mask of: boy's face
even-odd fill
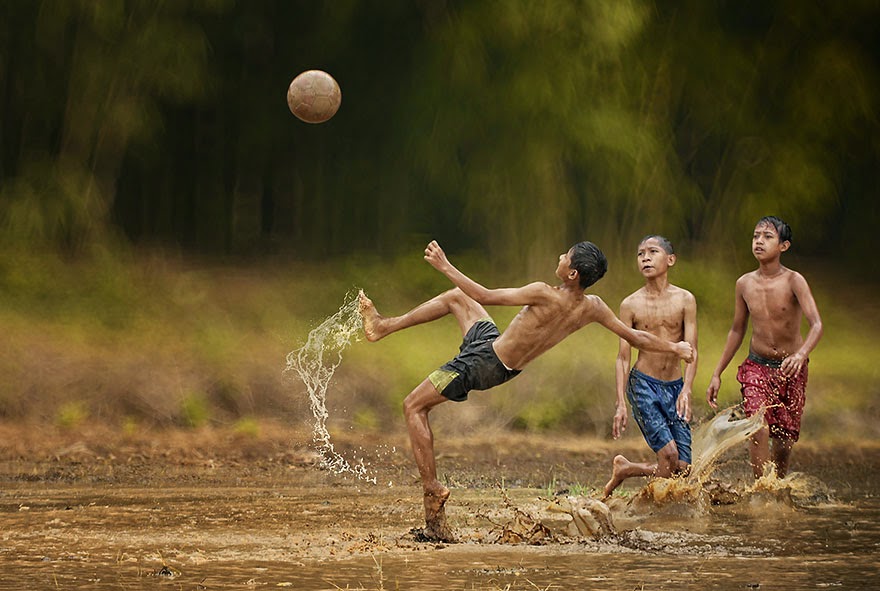
[[[771,260],[780,256],[791,244],[787,241],[780,243],[778,231],[772,224],[767,223],[756,225],[752,240],[752,253],[759,262]]]
[[[572,252],[570,249],[569,251],[560,255],[558,260],[558,264],[556,272],[556,275],[559,279],[564,280],[570,278],[571,273],[574,271],[571,267],[571,256]]]
[[[651,278],[659,276],[667,272],[669,267],[675,264],[675,255],[667,253],[660,243],[656,238],[649,238],[639,245],[637,253],[637,262],[639,270],[645,278]]]

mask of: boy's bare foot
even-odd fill
[[[438,483],[433,489],[425,489],[424,496],[424,502],[426,522],[430,525],[432,522],[436,522],[440,519],[445,520],[445,504],[450,495],[449,489]]]
[[[427,540],[454,543],[456,540],[453,530],[448,526],[446,518],[445,507],[441,507],[437,512],[433,513],[431,519],[426,519],[426,526],[422,530],[422,534]]]
[[[442,526],[432,525],[427,525],[423,528],[413,528],[409,531],[414,537],[416,542],[423,542],[434,543],[438,542],[453,543],[457,542],[454,532],[444,524]]]
[[[613,458],[612,476],[604,488],[604,494],[602,501],[607,500],[613,492],[625,479],[623,472],[629,463],[629,462],[623,455],[618,455]]]
[[[432,489],[425,488],[424,501],[426,524],[424,528],[413,529],[412,532],[418,541],[431,542],[448,542],[452,543],[456,541],[453,531],[448,526],[446,521],[445,504],[450,494],[449,490],[438,482]]]
[[[370,342],[375,342],[382,338],[385,334],[381,332],[381,322],[383,319],[376,309],[374,304],[365,294],[361,289],[358,294],[359,312],[363,320],[363,326],[366,338]]]

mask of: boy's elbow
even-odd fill
[[[489,290],[484,290],[482,291],[478,291],[473,298],[477,302],[482,305],[492,306],[497,305],[504,305],[504,302],[501,297]]]

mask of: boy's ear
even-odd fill
[[[782,252],[786,251],[790,248],[791,244],[791,242],[787,240],[783,241],[780,245],[780,249]]]
[[[572,280],[576,280],[578,277],[578,271],[574,269],[571,269],[568,275],[569,279]]]
[[[668,256],[668,266],[670,267],[674,266],[675,262],[676,262],[677,258],[675,254],[671,254],[669,255]]]

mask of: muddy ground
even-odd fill
[[[231,428],[136,430],[128,432],[99,425],[68,430],[44,425],[0,423],[0,483],[38,482],[79,485],[174,487],[184,485],[207,486],[273,486],[318,483],[345,488],[354,485],[369,486],[349,474],[336,475],[321,468],[321,460],[308,430],[270,424],[262,425],[257,432],[243,433]],[[607,481],[612,457],[619,452],[633,459],[651,460],[651,454],[641,439],[631,438],[615,441],[568,435],[537,435],[497,430],[491,433],[473,436],[436,436],[438,474],[453,488],[493,488],[503,485],[509,488],[599,488]],[[405,433],[394,430],[382,433],[346,430],[332,435],[333,448],[349,460],[363,458],[369,474],[376,478],[379,486],[418,487],[418,478]],[[795,448],[791,469],[819,473],[832,481],[858,470],[875,471],[880,463],[880,440],[831,445],[802,440]],[[719,461],[719,473],[733,480],[748,476],[746,449],[734,449]],[[626,482],[621,490],[638,490],[645,482],[636,480]]]
[[[333,437],[334,449],[347,458],[362,457],[375,484],[323,469],[308,432],[270,424],[244,434],[231,429],[121,431],[98,426],[65,430],[37,425],[0,424],[0,557],[6,582],[15,585],[36,581],[47,588],[77,588],[85,581],[95,588],[150,588],[155,576],[174,580],[185,588],[241,588],[244,583],[319,589],[383,587],[368,580],[375,561],[386,560],[386,574],[399,559],[397,578],[425,576],[427,566],[412,568],[412,560],[435,566],[436,551],[451,546],[421,541],[410,530],[423,524],[420,490],[405,434],[344,432]],[[749,538],[706,544],[713,527],[709,521],[703,534],[695,530],[692,516],[664,517],[664,528],[688,533],[653,541],[639,533],[620,536],[611,544],[566,535],[564,514],[554,531],[539,532],[537,540],[516,538],[533,526],[517,512],[540,513],[549,500],[571,492],[588,495],[607,480],[611,457],[621,451],[634,458],[649,459],[641,440],[615,442],[568,436],[542,436],[500,432],[478,437],[437,437],[438,470],[452,490],[447,517],[460,536],[452,564],[467,575],[461,584],[470,588],[501,589],[501,583],[482,582],[475,588],[474,577],[493,577],[492,568],[511,569],[528,558],[528,541],[544,545],[542,557],[563,557],[567,553],[654,555],[706,547],[706,556],[749,555],[771,554],[773,549],[751,548]],[[877,492],[853,475],[878,473],[880,454],[876,442],[832,448],[804,442],[795,449],[794,469],[819,475],[840,499],[869,497]],[[735,487],[749,481],[746,450],[735,450],[721,461],[717,475]],[[643,487],[644,480],[629,480],[608,506],[618,512]],[[358,566],[346,580],[345,569],[327,568],[327,561]],[[556,582],[561,575],[534,569],[532,576]],[[505,560],[495,555],[512,549],[518,554]],[[803,524],[792,530],[791,539],[798,539]],[[459,572],[447,564],[440,574]]]

